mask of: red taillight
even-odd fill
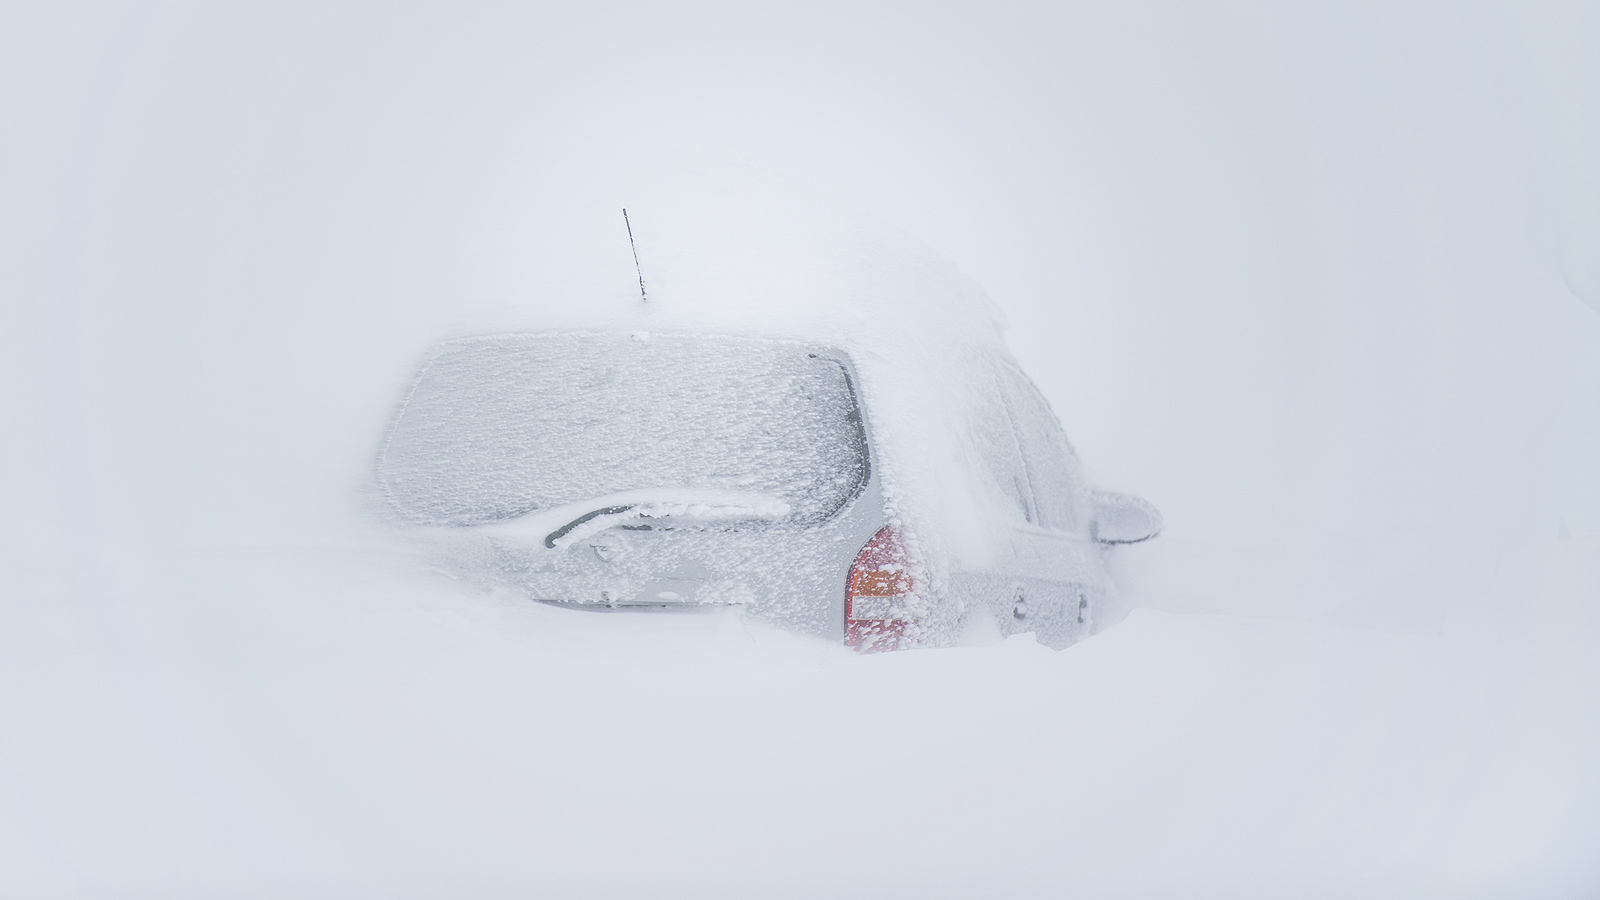
[[[926,580],[922,567],[909,554],[902,533],[893,526],[884,526],[863,548],[850,568],[845,595],[845,644],[864,653],[920,647],[928,611]]]

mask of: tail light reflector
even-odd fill
[[[845,600],[845,644],[861,652],[875,652],[913,648],[921,645],[928,611],[927,582],[924,570],[910,554],[901,531],[893,526],[884,526],[860,551],[849,571]]]

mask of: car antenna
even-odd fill
[[[628,219],[627,213],[625,207],[622,210],[630,242],[630,246],[634,256],[639,283],[642,303],[648,303],[642,272],[639,262],[636,245],[631,230],[631,224]]]

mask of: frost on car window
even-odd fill
[[[976,370],[975,401],[969,413],[969,437],[995,486],[1010,505],[1015,516],[1019,519],[1031,514],[1027,499],[1027,475],[1017,438],[1000,384],[990,366],[985,366]]]
[[[867,441],[846,368],[826,352],[797,343],[706,335],[518,334],[455,341],[445,344],[426,365],[394,424],[378,465],[378,477],[396,510],[411,522],[434,525],[474,525],[629,490],[672,488],[727,490],[766,494],[790,504],[786,524],[803,526],[826,520],[858,494],[868,477]]]
[[[1010,397],[1014,421],[1027,469],[1038,521],[1044,527],[1073,532],[1084,527],[1087,519],[1083,507],[1088,499],[1067,440],[1047,402],[1025,375],[1009,366],[1001,366],[1002,377]]]

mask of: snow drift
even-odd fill
[[[1599,882],[1595,598],[1600,591],[1600,320],[1593,312],[1594,17],[1588,9],[1424,11],[954,7],[842,11],[498,8],[122,9],[104,6],[4,10],[3,264],[5,573],[0,640],[0,893],[21,896],[487,896],[1590,897]],[[1059,411],[1095,483],[1148,496],[1166,515],[1167,533],[1114,562],[1132,615],[1065,653],[976,633],[964,649],[865,658],[728,617],[581,616],[459,584],[399,553],[362,504],[376,446],[426,350],[446,338],[539,328],[763,330],[775,317],[818,338],[871,332],[885,372],[947,371],[937,333],[999,341],[1000,308],[1011,323],[1003,338]],[[947,254],[993,294],[850,214],[774,242],[758,224],[773,184],[670,217],[661,199],[700,191],[658,173],[729,156],[796,170]],[[629,207],[650,300],[641,305],[621,207]],[[931,428],[936,411],[911,405],[902,428]],[[741,248],[709,267],[692,244]]]

